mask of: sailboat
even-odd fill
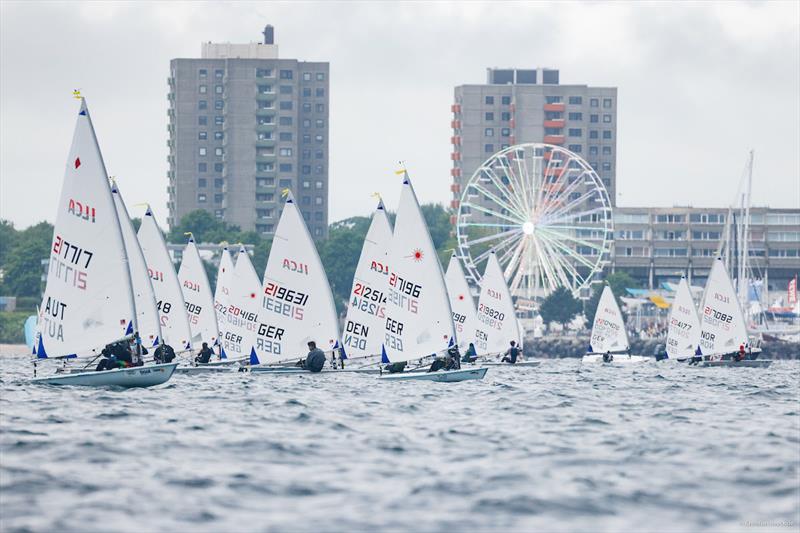
[[[91,368],[105,346],[121,340],[134,341],[138,360],[142,353],[134,285],[121,223],[108,181],[108,177],[85,100],[80,97],[81,103],[65,172],[55,223],[45,290],[40,308],[39,329],[36,350],[37,359],[90,359],[81,370],[67,371],[63,368],[53,376],[32,378],[34,383],[57,385],[143,387],[164,383],[171,377],[177,364],[173,363],[95,371]],[[34,376],[38,365],[34,360]]]
[[[389,256],[389,274],[386,278],[385,288],[387,299],[384,326],[383,363],[400,363],[435,356],[448,350],[456,341],[451,306],[440,262],[408,175],[405,171]],[[471,368],[456,370],[442,370],[435,372],[408,371],[380,375],[381,380],[425,380],[446,382],[483,379],[487,368]]]
[[[692,294],[686,279],[682,276],[677,288],[675,297],[671,307],[668,323],[668,328],[666,340],[666,358],[685,361],[695,356],[700,342],[700,325]]]
[[[191,349],[191,331],[180,283],[177,276],[163,236],[156,222],[151,208],[148,206],[138,231],[138,239],[147,264],[148,271],[155,294],[164,344],[172,346],[176,353],[184,352]]]
[[[509,289],[495,253],[489,254],[481,284],[481,289],[477,313],[477,320],[475,332],[476,346],[479,354],[491,357],[503,354],[510,348],[512,340],[521,352],[521,331],[519,322]],[[532,361],[518,360],[513,366],[526,367],[534,367],[539,365],[541,361]],[[483,362],[486,366],[499,365],[510,365],[494,360]]]
[[[222,346],[231,362],[248,362],[256,342],[256,333],[259,329],[260,325],[259,315],[261,310],[260,304],[261,282],[253,266],[245,247],[240,245],[235,266],[227,280],[222,280],[229,285],[229,293],[226,301],[217,300],[218,304],[226,306],[223,311],[217,313],[221,323],[222,339]],[[226,261],[224,255],[222,261]],[[218,292],[220,286],[218,281]]]
[[[771,361],[756,359],[761,349],[751,347],[743,314],[735,290],[721,258],[717,258],[713,264],[705,290],[700,308],[700,331],[699,352],[703,357],[703,366],[732,366],[765,367],[770,365]],[[736,356],[742,350],[748,352],[744,360],[738,361]]]
[[[367,360],[374,357],[379,364],[383,337],[383,325],[386,309],[386,294],[384,288],[389,271],[387,262],[388,248],[392,238],[392,229],[382,201],[379,201],[368,229],[356,269],[349,299],[342,340],[342,346],[347,360]]]
[[[257,372],[272,372],[281,371],[285,373],[307,372],[300,368],[287,368],[286,364],[293,364],[307,356],[309,342],[314,341],[318,348],[330,355],[333,367],[340,351],[338,318],[333,297],[325,271],[307,227],[290,191],[285,190],[286,200],[274,236],[262,283],[259,316],[259,327],[256,333],[255,346],[251,348],[250,370]]]
[[[475,304],[462,267],[454,250],[449,261],[445,276],[445,281],[450,301],[457,344],[462,354],[468,350],[470,344],[476,347],[476,341],[474,333],[477,323]]]
[[[626,364],[644,362],[650,360],[648,356],[630,355],[629,351],[630,347],[626,329],[622,315],[610,287],[606,285],[603,290],[595,312],[589,349],[582,359],[582,363],[598,363],[609,362]]]
[[[225,244],[221,252],[220,259],[218,267],[214,297],[214,305],[218,324],[218,328],[221,338],[224,334],[226,325],[226,315],[230,300],[231,288],[233,277],[234,264],[227,244]],[[224,351],[224,345],[221,349]]]

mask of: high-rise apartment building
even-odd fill
[[[169,225],[174,227],[187,212],[203,209],[232,224],[267,235],[274,233],[280,213],[283,189],[292,190],[314,239],[327,236],[329,175],[329,63],[279,58],[273,27],[266,26],[263,42],[244,44],[203,42],[201,57],[172,59],[170,63],[169,92],[169,173]]]
[[[617,89],[613,87],[592,87],[585,85],[559,85],[559,70],[547,69],[503,69],[487,68],[487,82],[483,84],[469,84],[455,87],[455,101],[451,108],[453,115],[452,126],[452,187],[454,203],[459,200],[464,186],[477,168],[494,153],[514,144],[537,142],[561,146],[581,156],[596,170],[608,191],[612,207],[615,203],[616,187]]]

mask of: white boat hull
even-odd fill
[[[311,371],[297,367],[287,367],[253,366],[247,368],[249,372],[260,374],[278,375],[297,374],[313,374]],[[379,368],[346,368],[342,369],[335,369],[325,368],[316,374],[358,373],[367,374],[378,374],[381,372]]]
[[[443,370],[432,372],[407,372],[387,374],[382,374],[378,379],[388,381],[400,381],[415,380],[441,382],[457,382],[471,380],[478,380],[483,379],[488,369],[485,367],[480,368],[453,370]]]
[[[203,365],[196,366],[180,366],[176,368],[175,373],[180,374],[191,375],[202,374],[230,372],[234,371],[231,365],[220,366],[218,365],[213,366]]]
[[[519,361],[513,364],[509,363],[505,363],[497,361],[477,361],[476,364],[480,364],[481,366],[492,367],[505,367],[514,368],[516,367],[533,368],[540,366],[541,361]]]
[[[76,373],[66,373],[52,376],[33,378],[30,382],[38,384],[100,387],[111,386],[130,388],[135,387],[148,387],[162,384],[169,380],[177,367],[177,363],[162,364],[101,371],[91,371]]]
[[[588,355],[584,355],[582,359],[582,363],[620,364],[634,364],[643,363],[654,359],[651,357],[635,355],[619,354],[612,355],[614,359],[609,363],[604,363],[602,354],[590,354]]]

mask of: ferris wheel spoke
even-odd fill
[[[567,185],[563,190],[548,195],[543,200],[546,204],[539,217],[545,217],[556,209],[558,208],[560,202],[563,207],[563,198],[566,198],[569,202],[569,195],[575,192],[581,186],[580,179],[576,178],[573,182],[569,182],[570,177],[568,172],[566,176]],[[552,184],[551,189],[561,185],[564,180],[560,179],[556,183]]]
[[[532,205],[528,198],[528,189],[527,185],[528,181],[528,175],[523,168],[523,164],[525,160],[524,149],[522,153],[516,155],[514,161],[517,168],[517,174],[520,179],[519,180],[521,184],[523,200],[529,213],[531,212]]]
[[[507,220],[517,226],[519,223],[518,221],[508,216],[501,213],[475,203],[470,201],[463,204],[469,207],[477,210],[491,216],[495,216],[499,218]]]
[[[522,206],[523,210],[528,213],[530,212],[530,206],[525,202],[524,189],[520,181],[511,169],[507,156],[503,154],[502,158],[498,158],[498,163],[509,182],[512,186],[512,190],[515,191],[518,203]]]
[[[472,246],[487,243],[500,239],[504,239],[510,237],[515,237],[522,232],[519,228],[515,228],[506,231],[497,233],[490,235],[481,237],[471,240],[466,241],[465,245]]]
[[[483,170],[486,175],[505,198],[508,203],[515,205],[518,211],[524,212],[525,208],[523,204],[519,202],[519,198],[515,195],[512,195],[512,192],[506,184],[502,183],[502,180],[497,175],[493,169],[488,167]]]
[[[552,243],[547,240],[547,245],[550,250],[552,255],[558,257],[557,264],[562,282],[563,285],[572,288],[577,278],[579,278],[579,273],[573,264],[565,259],[563,254],[555,248],[559,248],[558,243]]]
[[[470,187],[475,189],[488,198],[494,201],[498,205],[499,205],[518,218],[518,223],[523,223],[527,220],[523,213],[516,208],[516,207],[505,202],[489,191],[476,183],[471,185]]]
[[[482,227],[487,228],[491,227],[502,228],[508,229],[511,224],[486,223],[470,222],[465,222],[460,225],[467,227]]]
[[[512,235],[508,237],[494,246],[491,247],[476,256],[473,261],[475,264],[479,264],[485,260],[492,252],[496,253],[501,250],[503,250],[514,243],[518,237],[517,235]]]
[[[563,212],[568,212],[573,209],[577,208],[583,204],[588,200],[594,196],[593,191],[587,191],[582,194],[576,198],[570,201],[566,204],[557,210],[553,212],[554,215],[559,214]]]
[[[537,237],[536,242],[537,245],[536,250],[538,258],[538,262],[541,268],[543,284],[547,285],[549,290],[554,290],[557,286],[557,277],[554,270],[555,264],[558,259],[554,260],[551,259],[552,254],[548,254],[545,242],[541,239]]]
[[[599,245],[591,241],[574,236],[569,233],[561,232],[551,231],[546,228],[539,228],[538,232],[547,236],[551,239],[558,239],[564,241],[569,241],[579,245],[588,247],[600,251],[605,249],[604,245]]]
[[[544,221],[549,225],[554,223],[578,221],[581,222],[583,217],[601,213],[608,212],[608,209],[604,207],[598,207],[587,210],[574,212],[562,213],[558,213],[548,216]],[[606,217],[603,221],[610,221],[610,217]]]
[[[586,266],[590,268],[594,268],[594,263],[568,245],[562,240],[550,238],[550,237],[545,236],[543,237],[560,249],[564,254],[569,256]],[[596,250],[600,251],[604,249],[586,241],[582,241],[583,245]]]

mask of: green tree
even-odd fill
[[[257,244],[256,242],[253,252],[252,263],[256,272],[260,279],[263,275],[271,249],[272,243],[272,239],[261,239]],[[233,250],[238,253],[238,248]]]
[[[168,242],[178,244],[185,243],[187,239],[186,233],[190,232],[194,234],[195,241],[199,243],[220,242],[226,241],[231,242],[239,242],[242,233],[239,227],[234,225],[230,225],[223,221],[217,218],[207,211],[199,209],[190,212],[183,216],[179,224],[172,228],[167,237]]]
[[[332,290],[338,311],[342,311],[349,296],[358,261],[371,220],[366,217],[353,217],[330,225],[328,239],[317,243],[318,250]]]
[[[42,261],[49,258],[51,242],[53,237],[53,226],[46,222],[41,222],[18,233],[15,244],[8,254],[3,266],[4,272],[4,289],[11,295],[19,297],[39,297],[41,293]]]
[[[605,285],[608,284],[612,291],[619,306],[622,310],[622,304],[621,297],[626,294],[625,288],[640,288],[640,284],[626,272],[617,272],[606,277],[605,282],[600,284],[595,285],[593,293],[589,300],[587,300],[585,308],[585,315],[590,322],[593,320],[597,307]]]
[[[580,301],[573,296],[571,291],[564,287],[560,287],[549,295],[542,303],[540,309],[540,313],[545,323],[556,322],[565,325],[582,310],[582,305]]]

